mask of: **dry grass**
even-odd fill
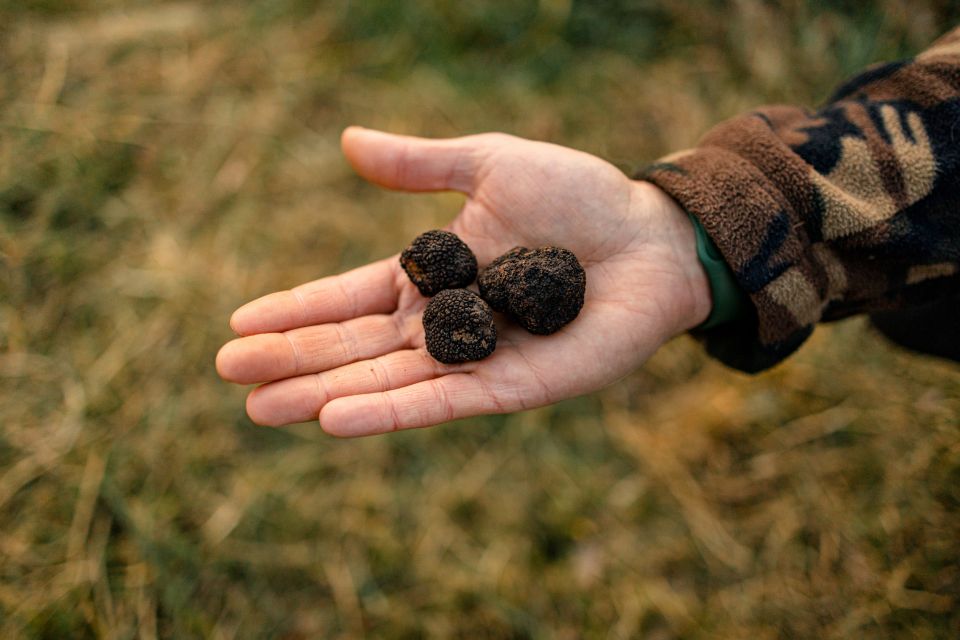
[[[642,370],[604,392],[537,411],[358,441],[333,441],[310,424],[279,431],[256,428],[243,416],[243,391],[218,381],[211,366],[232,308],[251,297],[389,255],[416,233],[450,219],[458,197],[379,193],[353,177],[338,153],[338,133],[348,123],[437,136],[496,129],[583,148],[631,170],[670,150],[691,144],[711,123],[757,104],[780,100],[816,104],[846,74],[871,61],[914,53],[960,16],[951,3],[935,0],[853,3],[846,13],[805,2],[670,3],[325,1],[189,2],[0,1],[0,633],[0,637],[375,637],[939,638],[960,637],[960,368],[892,349],[857,319],[820,330],[799,355],[772,371],[750,379],[713,364],[685,337],[667,346]]]

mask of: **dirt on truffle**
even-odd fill
[[[493,312],[489,305],[475,293],[462,289],[445,289],[431,299],[423,314],[423,322],[427,350],[433,358],[442,363],[451,364],[480,360],[490,355],[496,347],[497,333],[493,318]]]
[[[460,238],[451,232],[440,230],[431,230],[420,235],[401,253],[400,262],[411,281],[415,284],[422,295],[430,297],[445,289],[462,288],[472,283],[477,276],[477,261],[472,251]]]
[[[585,272],[574,254],[563,248],[548,246],[532,250],[522,247],[515,247],[495,260],[479,274],[478,283],[481,297],[488,302],[494,310],[505,313],[529,332],[542,335],[552,334],[576,318],[583,305],[586,281]]]

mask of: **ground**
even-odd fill
[[[314,423],[278,430],[255,427],[243,412],[244,390],[219,381],[212,365],[233,308],[253,297],[395,253],[418,233],[448,222],[459,206],[458,195],[410,196],[379,191],[355,177],[339,153],[338,134],[349,123],[438,137],[496,129],[584,149],[632,172],[665,153],[691,145],[715,122],[763,103],[818,105],[844,77],[872,62],[912,55],[960,19],[960,9],[945,0],[850,2],[652,2],[556,0],[500,2],[289,0],[158,2],[106,0],[0,0],[0,638],[185,637],[792,638],[947,638],[960,634],[960,367],[891,348],[859,318],[822,328],[794,358],[759,377],[743,376],[709,360],[693,339],[678,337],[639,371],[605,391],[539,410],[354,441],[327,438]]]

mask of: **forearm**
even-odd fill
[[[960,152],[953,139],[960,127],[960,31],[954,31],[915,59],[872,69],[845,84],[825,107],[814,113],[795,107],[771,106],[723,123],[709,132],[695,149],[670,156],[650,167],[643,176],[663,189],[700,220],[721,251],[753,305],[750,314],[735,323],[706,333],[708,349],[730,365],[750,372],[769,367],[793,352],[806,338],[818,321],[925,301],[957,287],[960,268]]]

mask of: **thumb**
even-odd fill
[[[455,190],[468,194],[472,193],[480,165],[492,143],[488,136],[480,135],[449,139],[430,139],[393,134],[352,126],[344,130],[341,139],[341,146],[348,161],[361,176],[379,185],[392,189],[411,191],[426,191]]]

